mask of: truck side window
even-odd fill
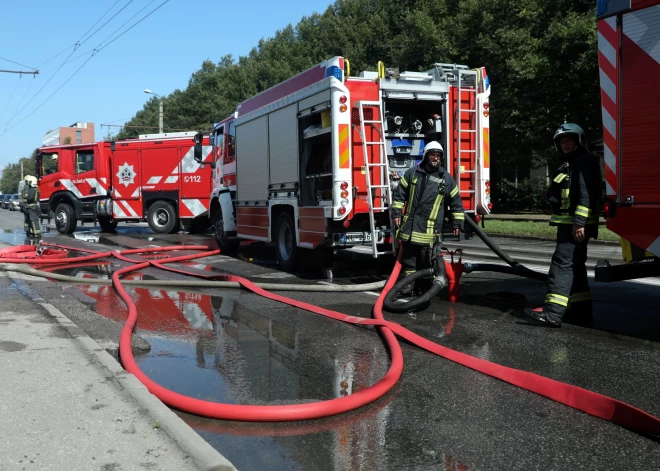
[[[93,150],[84,150],[76,153],[76,174],[83,173],[89,171],[94,170],[94,157]]]
[[[58,172],[58,154],[44,154],[43,157],[42,164],[43,174],[46,175],[52,174]]]
[[[228,152],[225,160],[230,162],[234,160],[235,156],[235,127],[232,121],[228,125],[229,135]]]

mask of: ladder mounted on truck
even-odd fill
[[[363,156],[365,161],[365,173],[367,188],[367,199],[369,206],[369,217],[371,237],[372,254],[375,259],[380,255],[395,254],[395,233],[391,232],[392,250],[378,251],[378,231],[376,227],[375,216],[376,211],[382,212],[391,210],[392,202],[392,193],[390,183],[390,173],[385,140],[383,118],[380,101],[360,101],[356,103],[359,110],[359,131],[362,143]],[[377,141],[367,141],[366,126],[371,126],[379,137]],[[378,149],[378,162],[370,162],[368,150],[375,147]],[[377,112],[378,119],[365,120],[365,108],[374,108],[374,117]],[[381,184],[374,184],[372,180],[371,169],[379,170]],[[380,202],[374,205],[375,200]]]
[[[455,179],[459,188],[459,195],[462,197],[468,197],[476,193],[476,185],[477,154],[477,71],[459,68],[455,71],[457,95],[455,116],[457,135],[456,143],[457,147],[455,169]],[[470,177],[471,189],[463,190],[461,174],[474,174]],[[463,149],[464,139],[474,143],[474,147],[470,149]],[[464,170],[462,165],[466,160],[471,163],[469,170]],[[466,104],[462,95],[466,92],[470,94]],[[467,123],[467,129],[462,128],[463,123]]]

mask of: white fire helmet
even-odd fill
[[[28,183],[32,186],[37,186],[37,178],[34,176],[30,175],[26,175],[24,178],[24,181]]]
[[[582,128],[578,125],[574,123],[564,123],[557,129],[554,135],[553,140],[557,151],[562,152],[561,148],[559,145],[559,136],[569,134],[575,135],[578,141],[579,145],[586,149],[587,149],[587,140],[586,135]]]
[[[423,157],[425,159],[428,152],[433,151],[437,151],[441,153],[443,157],[443,162],[444,160],[444,151],[442,146],[439,142],[435,141],[434,141],[427,143],[424,148]]]

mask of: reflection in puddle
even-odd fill
[[[210,401],[234,404],[275,405],[327,400],[357,393],[381,379],[389,364],[386,353],[376,336],[359,337],[348,334],[345,325],[331,321],[316,330],[300,326],[298,317],[282,310],[256,312],[256,303],[249,308],[232,298],[176,291],[126,287],[139,312],[138,333],[151,344],[151,352],[136,358],[140,368],[158,383],[181,394]],[[419,456],[414,447],[410,457],[400,445],[407,432],[394,419],[392,402],[399,393],[400,383],[395,389],[373,404],[353,412],[325,419],[287,423],[245,423],[214,420],[181,414],[196,431],[240,469],[259,469],[280,470],[303,469],[356,470],[363,469],[400,469],[401,463],[468,470],[466,466],[441,453]],[[107,317],[123,323],[128,311],[111,286],[79,286],[92,308]],[[111,277],[112,265],[105,264],[72,268],[66,273],[82,278]],[[128,279],[146,279],[140,272],[127,275]],[[241,295],[242,300],[254,300],[251,296]]]

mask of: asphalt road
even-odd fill
[[[396,388],[371,406],[334,418],[295,423],[257,424],[210,420],[181,414],[202,436],[240,469],[389,470],[409,469],[480,470],[581,469],[658,469],[660,446],[658,442],[403,344],[405,371]],[[181,393],[212,400],[244,404],[275,404],[328,399],[359,390],[376,382],[388,368],[388,353],[373,329],[354,327],[329,320],[237,290],[195,290],[187,291],[131,289],[141,315],[137,334],[150,344],[150,351],[137,357],[141,367],[156,381]],[[542,303],[545,288],[539,282],[496,274],[480,273],[463,276],[461,303],[450,304],[441,293],[423,313],[385,316],[436,342],[465,353],[607,394],[660,417],[660,343],[660,288],[652,284],[631,282],[592,285],[596,309],[594,329],[565,325],[562,329],[548,330],[527,325],[519,315],[526,305]],[[30,281],[44,296],[68,315],[72,312],[92,330],[99,318],[120,325],[126,309],[108,287],[62,286]],[[239,258],[213,257],[188,266],[192,269],[237,274],[254,280],[293,283],[325,283],[321,272],[288,274],[277,269],[271,250],[259,246],[245,247]],[[119,227],[117,234],[102,234],[96,230],[65,237],[46,233],[44,239],[66,245],[96,249],[198,243],[213,245],[212,237],[181,234],[158,236],[141,226]],[[284,293],[288,296],[357,316],[368,317],[377,293]],[[335,283],[356,283],[383,279],[383,268],[366,259],[340,261],[335,272]],[[23,243],[21,214],[0,210],[0,240],[12,244]],[[514,242],[515,248],[535,254],[540,267],[551,252],[551,246],[523,240]],[[116,265],[78,267],[67,272],[79,277],[106,276]],[[486,259],[472,243],[466,243],[465,259]],[[170,278],[179,276],[147,270],[139,277]],[[112,332],[94,333],[112,343]]]

